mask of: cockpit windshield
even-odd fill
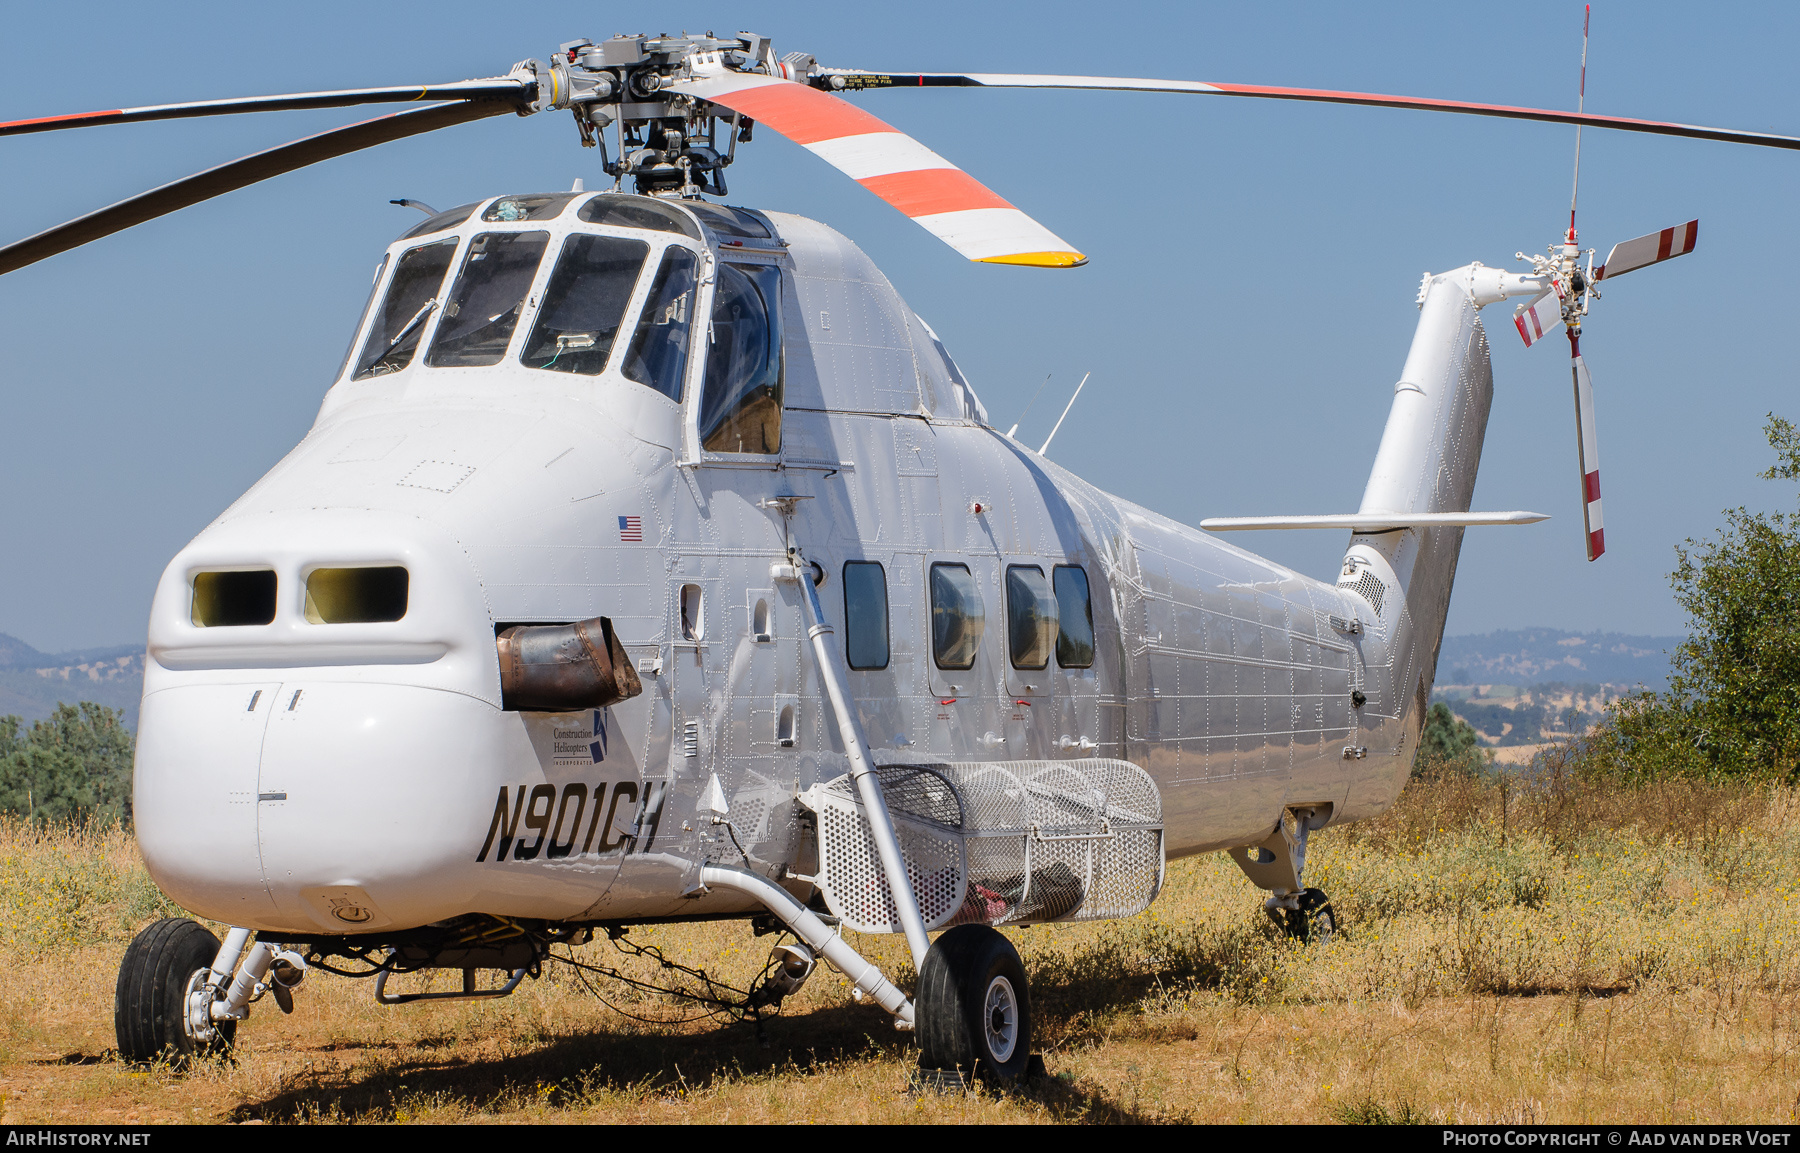
[[[527,294],[549,240],[548,231],[482,233],[473,238],[461,272],[445,309],[426,362],[433,367],[476,367],[496,364],[502,359],[517,323]]]
[[[649,248],[646,242],[580,233],[569,237],[544,293],[543,304],[521,357],[524,364],[534,368],[591,375],[602,373],[615,342]]]
[[[399,371],[411,362],[430,314],[437,305],[437,296],[457,247],[457,239],[451,238],[409,249],[401,255],[392,279],[357,362],[353,379],[360,380]]]

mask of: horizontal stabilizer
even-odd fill
[[[1525,511],[1502,512],[1374,513],[1208,518],[1200,522],[1200,528],[1211,531],[1294,529],[1348,529],[1360,532],[1378,532],[1413,527],[1500,525],[1518,525],[1534,523],[1548,519],[1548,515]]]

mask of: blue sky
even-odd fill
[[[1355,510],[1413,328],[1418,275],[1478,259],[1499,266],[1555,240],[1568,203],[1572,129],[1413,112],[1175,96],[941,90],[865,94],[863,104],[964,167],[1091,255],[1088,268],[1059,272],[971,266],[795,146],[763,133],[730,172],[733,201],[827,220],[861,244],[943,337],[1004,429],[1053,372],[1020,437],[1040,441],[1083,372],[1095,374],[1051,455],[1098,485],[1190,523],[1206,516]],[[565,114],[489,120],[336,160],[214,201],[0,278],[0,628],[46,650],[136,641],[166,560],[302,436],[340,359],[380,250],[417,215],[386,203],[403,195],[443,206],[494,194],[603,183]],[[493,75],[579,35],[749,28],[834,65],[883,69],[1068,72],[1346,88],[1553,107],[1573,106],[1581,5],[906,4],[476,5],[443,0],[430,6],[332,3],[298,6],[101,4],[9,7],[0,52],[0,119],[208,97]],[[1589,131],[1583,165],[1582,240],[1597,247],[1700,216],[1697,253],[1619,282],[1597,306],[1583,342],[1596,380],[1609,554],[1593,566],[1583,559],[1569,378],[1560,342],[1522,349],[1501,306],[1489,310],[1497,393],[1476,505],[1552,513],[1545,525],[1469,532],[1448,626],[1453,634],[1532,625],[1647,633],[1682,630],[1666,581],[1677,542],[1712,531],[1726,506],[1791,507],[1792,487],[1761,481],[1763,413],[1796,415],[1790,334],[1800,154]],[[1800,8],[1607,3],[1595,6],[1587,107],[1598,112],[1800,134]],[[153,185],[359,116],[339,110],[79,130],[0,141],[0,236],[15,239]],[[1234,538],[1285,563],[1329,577],[1344,540],[1321,531]]]

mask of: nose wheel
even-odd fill
[[[929,1073],[955,1071],[1001,1084],[1014,1084],[1027,1075],[1031,1062],[1031,1009],[1026,975],[1016,950],[1003,935],[986,925],[966,925],[949,930],[933,943],[921,971],[915,1000],[916,1028],[921,1047],[920,1068]]]
[[[230,1051],[236,1029],[236,1020],[213,1020],[206,1014],[189,1011],[196,991],[204,986],[210,965],[219,952],[220,942],[209,930],[187,918],[166,918],[155,923],[136,935],[122,961],[115,990],[115,1025],[118,1049],[125,1060],[139,1064],[161,1058],[179,1061],[206,1055],[224,1055]]]

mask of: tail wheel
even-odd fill
[[[219,949],[220,941],[202,925],[185,918],[166,918],[151,925],[134,937],[121,963],[115,994],[115,1025],[118,1049],[124,1060],[140,1063],[162,1058],[177,1061],[204,1055],[222,1055],[230,1051],[237,1022],[192,1019],[188,1010],[189,994],[198,989]]]
[[[1308,888],[1299,896],[1299,910],[1287,910],[1284,928],[1287,935],[1303,942],[1328,942],[1334,938],[1338,930],[1335,913],[1326,894],[1316,888]]]
[[[915,1002],[916,1028],[921,1046],[920,1065],[927,1069],[959,1069],[1002,1083],[1012,1083],[1027,1075],[1031,1056],[1031,1007],[1025,972],[1016,950],[1002,934],[985,925],[964,925],[951,930],[934,941],[922,967]]]

